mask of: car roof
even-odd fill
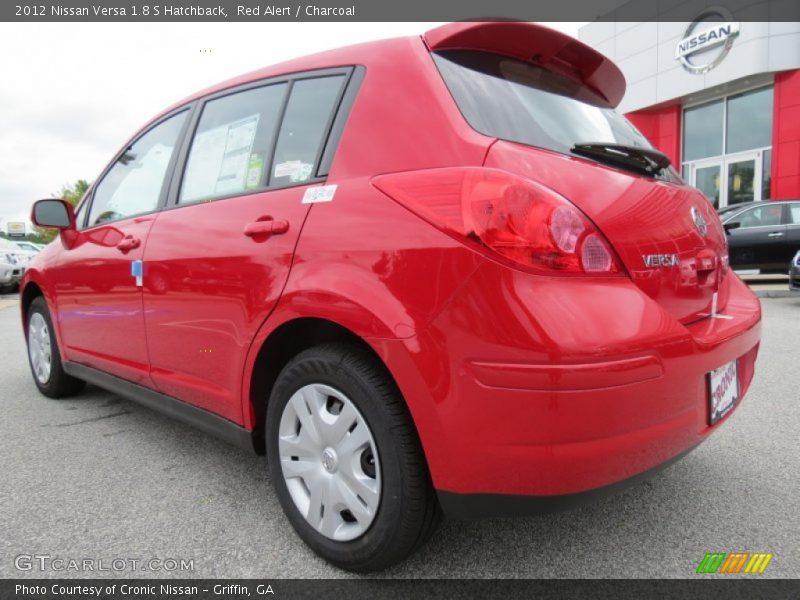
[[[533,52],[546,68],[550,62],[564,70],[564,64],[570,63],[566,73],[599,92],[602,97],[607,99],[609,106],[616,106],[624,94],[626,85],[623,74],[613,62],[586,44],[566,34],[539,24],[519,21],[500,22],[462,22],[450,23],[430,30],[420,36],[395,37],[336,48],[271,65],[231,78],[190,95],[162,111],[139,130],[144,129],[171,112],[196,100],[232,88],[261,80],[309,71],[360,65],[367,67],[385,64],[385,52],[422,43],[430,51],[455,48],[481,50],[516,57],[520,52],[520,46],[527,48],[526,60]]]
[[[781,199],[777,200],[755,201],[729,205],[716,210],[720,214],[731,212],[737,210],[742,210],[753,207],[765,205],[775,205],[796,202],[800,202],[800,199]]]

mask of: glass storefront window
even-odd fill
[[[705,105],[689,108],[684,111],[684,121],[683,160],[688,161],[720,155],[723,151],[723,116],[724,110],[723,101],[719,100]]]
[[[773,87],[768,87],[729,97],[727,108],[726,153],[732,153],[759,148],[771,145],[772,131],[773,99]]]
[[[756,201],[754,184],[755,174],[755,160],[745,160],[728,164],[728,205]]]
[[[772,129],[773,123],[773,86],[767,86],[683,109],[683,170],[687,175],[687,182],[702,190],[716,206],[723,207],[756,200],[767,200],[771,198]],[[718,166],[721,183],[712,183]]]
[[[696,187],[701,190],[713,205],[715,209],[719,208],[720,184],[720,165],[713,165],[706,167],[698,167],[696,170]]]

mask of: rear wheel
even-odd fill
[[[416,432],[402,397],[383,366],[373,357],[359,348],[344,344],[331,344],[304,351],[288,363],[278,377],[269,402],[267,420],[268,457],[271,476],[284,511],[301,538],[319,555],[341,568],[362,572],[385,568],[405,558],[425,542],[438,523],[439,509]]]
[[[58,398],[76,394],[83,389],[85,383],[81,380],[70,376],[64,371],[49,311],[43,296],[34,299],[29,308],[26,333],[29,362],[34,381],[41,393],[52,398]]]

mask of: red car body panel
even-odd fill
[[[712,206],[696,188],[650,180],[584,159],[499,141],[491,147],[485,166],[505,169],[534,178],[569,199],[586,213],[605,234],[622,260],[632,280],[682,322],[691,322],[709,314],[714,293],[718,293],[717,308],[724,309],[728,293],[728,279],[722,276],[724,269],[717,257],[728,257],[725,234]],[[652,254],[677,254],[681,268],[652,269],[646,266],[641,257]],[[692,222],[691,207],[699,210],[708,224],[708,233],[702,236]],[[709,268],[703,272],[701,262],[706,255],[711,257]]]
[[[715,427],[708,427],[707,372],[728,361],[740,358],[741,390],[748,386],[760,333],[760,304],[737,278],[732,284],[740,294],[727,313],[735,318],[705,320],[686,328],[628,280],[577,280],[565,278],[544,282],[534,276],[516,273],[488,261],[477,270],[426,332],[414,339],[382,344],[387,365],[415,375],[397,378],[414,386],[403,390],[412,410],[437,413],[437,435],[423,436],[437,489],[461,493],[548,495],[571,494],[614,483],[651,468],[700,442]]]
[[[310,206],[297,201],[298,190],[293,188],[253,194],[215,202],[194,204],[160,213],[153,227],[144,255],[147,283],[142,292],[151,374],[155,388],[166,395],[183,399],[238,423],[242,422],[241,384],[246,356],[256,332],[277,302],[290,271],[294,250]],[[242,234],[246,225],[270,218],[288,222],[288,230],[281,235],[248,237]]]
[[[685,185],[659,182],[587,160],[498,140],[474,131],[465,121],[430,56],[429,48],[476,48],[516,56],[526,47],[540,51],[539,60],[561,72],[572,63],[574,76],[613,106],[622,96],[617,67],[573,39],[530,24],[449,24],[420,38],[390,40],[337,50],[264,69],[215,86],[175,105],[179,107],[217,91],[281,74],[362,64],[366,71],[326,180],[338,186],[333,202],[301,204],[307,184],[174,208],[80,232],[45,249],[25,275],[23,297],[35,283],[51,307],[64,360],[89,365],[216,414],[250,431],[258,425],[252,394],[260,349],[280,328],[301,318],[323,319],[348,330],[368,344],[384,362],[405,397],[420,437],[436,489],[457,494],[565,495],[612,484],[652,468],[696,445],[724,421],[708,425],[708,372],[738,358],[742,394],[752,378],[760,334],[759,300],[726,268],[724,235],[706,199]],[[389,173],[458,166],[491,167],[534,179],[575,203],[605,235],[627,271],[623,276],[543,276],[520,271],[446,234],[373,186],[373,176]],[[260,240],[242,235],[247,224],[267,217],[288,221],[287,233]],[[642,254],[677,253],[681,269],[644,269]],[[145,259],[145,286],[137,292],[127,265],[135,258]],[[696,205],[710,225],[706,239],[696,234],[688,212]],[[115,247],[119,237],[131,234],[143,240],[140,247],[123,256]],[[709,318],[713,293],[726,319]]]
[[[137,288],[131,274],[131,261],[142,258],[144,245],[157,215],[147,215],[96,228],[81,233],[70,243],[67,251],[57,240],[40,253],[53,260],[46,268],[47,277],[35,279],[51,297],[57,311],[57,330],[61,352],[67,360],[91,364],[118,377],[143,385],[151,384],[144,328],[141,290]],[[140,240],[140,246],[124,254],[115,247],[126,235]]]

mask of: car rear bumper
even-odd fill
[[[418,427],[435,486],[445,506],[458,514],[513,514],[573,504],[604,488],[615,489],[625,481],[664,465],[691,450],[728,419],[733,410],[714,425],[709,425],[708,372],[737,359],[741,399],[752,379],[760,336],[760,304],[746,286],[733,275],[724,319],[706,319],[684,326],[627,280],[538,279],[492,265],[478,271],[423,335],[407,340],[383,344],[383,353],[407,400]]]
[[[519,517],[567,510],[606,498],[647,480],[681,459],[698,446],[693,446],[688,449],[660,464],[648,470],[621,481],[590,490],[568,494],[539,496],[529,495],[495,494],[464,494],[437,490],[437,495],[442,511],[451,518],[464,519],[473,519],[487,517]]]

